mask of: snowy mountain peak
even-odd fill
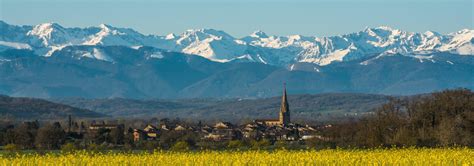
[[[458,30],[457,34],[470,34],[474,33],[474,30],[467,29],[463,29],[459,31]]]
[[[29,31],[28,31],[26,35],[29,36],[33,36],[35,37],[37,41],[41,42],[41,45],[48,47],[49,46],[58,45],[63,44],[63,43],[68,41],[70,37],[68,33],[65,28],[60,25],[56,23],[44,23],[35,26]],[[35,45],[39,45],[37,44],[32,44]]]
[[[62,26],[56,23],[42,23],[44,24],[39,24],[33,27],[33,28],[28,34],[32,35],[43,36],[52,35],[50,34],[54,31],[62,31],[65,29]]]
[[[49,22],[51,23],[45,23],[39,24],[33,27],[35,28],[32,29],[49,29],[54,28],[63,29],[63,28],[60,24],[53,22]]]
[[[121,33],[121,28],[117,28],[110,25],[105,24],[101,24],[100,23],[99,28],[101,28],[101,32],[103,33],[107,33],[107,35],[123,35],[126,33],[122,32]]]
[[[258,31],[255,31],[251,34],[249,36],[257,38],[268,38],[269,36],[264,32],[260,30],[256,30]]]
[[[233,37],[226,33],[222,31],[213,29],[191,29],[193,30],[188,30],[177,37],[169,40],[176,42],[177,46],[175,47],[171,47],[171,50],[176,51],[182,52],[190,54],[194,54],[199,55],[214,61],[222,62],[226,62],[237,57],[242,55],[246,51],[246,46],[242,42],[237,40]]]
[[[448,34],[448,38],[450,38],[449,42],[448,43],[441,46],[439,50],[441,51],[445,51],[462,55],[474,55],[474,30],[464,29],[454,33]]]
[[[89,38],[82,44],[87,45],[112,45],[133,46],[144,45],[145,39],[146,41],[146,36],[145,36],[134,30],[129,28],[120,28],[114,27],[110,25],[105,24],[101,24],[99,25],[100,31],[87,37]]]
[[[177,36],[173,33],[171,33],[165,36],[166,41],[167,40],[175,39],[176,37]]]
[[[438,36],[442,35],[438,33],[433,31],[427,31],[423,33],[425,36],[430,37]]]
[[[378,26],[378,27],[372,29],[376,29],[388,31],[391,31],[398,30],[391,27],[383,25],[382,26]]]
[[[110,29],[114,28],[110,25],[102,23],[103,24],[101,24],[98,26],[102,29]]]
[[[180,35],[183,38],[187,38],[191,37],[196,39],[197,40],[203,40],[207,38],[220,39],[224,38],[229,39],[235,39],[230,35],[228,34],[223,31],[212,29],[190,29]]]
[[[386,26],[378,26],[380,27],[372,28],[367,28],[363,31],[362,32],[374,37],[384,37],[400,35],[404,33],[405,33],[400,30],[396,29]]]
[[[185,30],[187,31],[182,34],[209,34],[219,36],[222,34],[227,34],[224,32],[219,30],[211,29],[187,29],[189,30]]]

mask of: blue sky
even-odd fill
[[[148,0],[14,0],[0,0],[0,18],[10,24],[29,25],[47,22],[56,22],[67,27],[76,27],[95,26],[104,23],[119,27],[129,27],[146,34],[155,34],[164,35],[168,33],[180,33],[187,29],[204,28],[211,28],[223,30],[236,37],[240,37],[251,33],[256,30],[261,30],[269,34],[278,35],[301,34],[305,35],[326,36],[342,34],[363,30],[366,26],[373,27],[381,25],[385,25],[409,31],[421,32],[431,30],[443,33],[452,32],[465,28],[474,29],[474,5],[472,0],[344,0],[202,0],[158,0],[154,1]]]

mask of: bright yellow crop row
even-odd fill
[[[316,151],[312,150],[292,151],[283,150],[271,151],[214,151],[192,152],[175,152],[133,153],[124,153],[90,154],[83,152],[77,152],[73,154],[68,154],[60,155],[56,154],[36,155],[17,155],[14,157],[4,155],[0,157],[0,165],[101,165],[299,165],[402,165],[463,165],[470,166],[474,165],[474,150],[467,148],[443,149],[421,149],[409,148],[407,149],[386,149],[364,150],[324,150]]]

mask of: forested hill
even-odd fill
[[[0,95],[0,119],[3,120],[7,119],[11,120],[15,119],[17,120],[26,119],[30,120],[39,119],[37,120],[46,119],[51,119],[66,118],[69,114],[75,117],[88,118],[104,117],[103,114],[92,111],[85,109],[77,108],[62,104],[55,103],[41,99],[27,98],[21,98],[11,97]]]
[[[171,100],[138,100],[118,98],[112,99],[82,99],[74,98],[53,100],[56,102],[65,104],[80,108],[88,109],[115,117],[138,117],[136,118],[144,117],[149,118],[153,117],[160,118],[172,118],[177,117],[185,119],[212,120],[217,121],[221,120],[232,121],[248,121],[257,118],[277,118],[281,99],[278,97],[258,99],[193,99]],[[375,108],[389,101],[391,97],[382,95],[342,93],[334,93],[330,94],[304,95],[290,95],[288,98],[293,120],[322,120],[330,118],[334,116],[359,115],[364,112],[371,111]]]

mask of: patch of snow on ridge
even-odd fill
[[[320,58],[310,58],[301,60],[300,62],[307,62],[319,64],[319,65],[324,66],[329,64],[333,62],[334,61],[343,61],[344,56],[348,54],[350,51],[350,49],[346,49],[344,50],[337,50],[333,52],[328,54],[324,57]]]
[[[110,62],[114,62],[112,58],[107,55],[106,54],[106,53],[99,49],[95,48],[93,48],[92,52],[85,52],[80,56],[82,57],[84,57],[94,59]],[[81,59],[80,57],[78,58]]]
[[[212,61],[224,63],[236,60],[239,60],[246,59],[252,62],[256,62],[255,61],[249,54],[247,54],[234,58],[228,60],[226,59],[215,59],[210,61]]]
[[[8,59],[1,59],[0,57],[0,62],[10,62],[12,60]]]
[[[82,54],[82,57],[90,58],[94,58],[94,56],[89,52],[85,52],[86,53]],[[81,57],[80,57],[77,59],[81,59]]]
[[[237,44],[244,45],[248,44],[244,41],[240,40],[239,40],[234,40]]]
[[[3,46],[9,47],[17,49],[27,49],[31,50],[33,48],[29,45],[24,43],[10,42],[4,41],[0,41],[0,45]]]
[[[460,47],[456,48],[456,51],[452,51],[452,52],[462,55],[474,55],[474,45],[471,43],[466,43],[466,44]]]
[[[433,59],[433,55],[427,56],[420,55],[416,55],[412,57],[419,59],[419,60],[422,64],[424,61],[425,60],[433,62],[431,63],[435,63],[435,61]]]
[[[113,59],[107,55],[102,50],[95,48],[93,50],[93,56],[97,59],[110,62],[113,62]]]
[[[61,46],[51,46],[51,49],[43,56],[48,57],[50,57],[54,52],[62,49],[67,46],[69,45],[63,45]]]
[[[160,52],[156,52],[152,54],[149,56],[152,58],[160,59],[164,58],[163,54]]]
[[[255,60],[248,54],[246,54],[235,58],[236,59],[247,59],[253,61]]]
[[[316,72],[320,72],[321,71],[317,68],[315,67],[313,68]]]
[[[393,56],[397,55],[397,53],[389,50],[389,51],[384,52],[380,54],[373,58],[371,58],[360,63],[358,64],[363,65],[367,65],[373,61],[385,56]]]
[[[137,50],[141,48],[142,47],[144,47],[142,45],[139,45],[135,46],[131,46],[131,48]]]
[[[257,56],[260,62],[265,64],[269,64],[259,55],[261,54],[257,54]]]
[[[231,61],[232,60],[222,59],[209,59],[210,61],[222,63],[226,63]]]

